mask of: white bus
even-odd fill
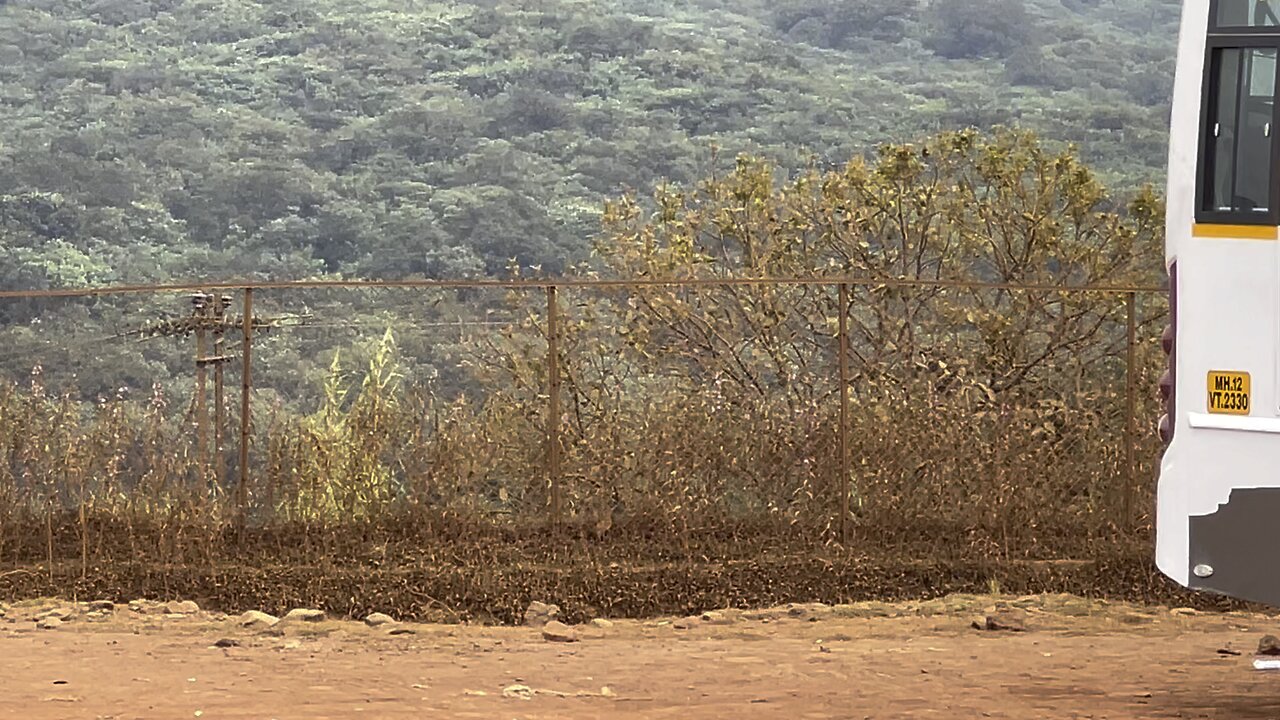
[[[1173,97],[1169,154],[1166,264],[1169,272],[1171,323],[1163,338],[1170,371],[1160,383],[1168,411],[1159,428],[1167,444],[1161,463],[1157,507],[1157,565],[1163,573],[1187,588],[1280,607],[1280,242],[1280,145],[1274,138],[1280,122],[1276,102],[1280,46],[1280,0],[1185,0]]]

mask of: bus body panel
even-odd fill
[[[1165,258],[1173,284],[1174,390],[1173,434],[1161,462],[1157,496],[1156,561],[1161,572],[1186,587],[1280,606],[1280,544],[1269,542],[1272,524],[1266,509],[1280,507],[1280,445],[1280,365],[1277,361],[1280,344],[1280,257],[1272,228],[1196,227],[1196,206],[1202,126],[1210,9],[1210,0],[1188,0],[1183,7],[1170,127]],[[1250,403],[1246,414],[1236,407],[1211,412],[1211,373],[1247,374]],[[1219,389],[1230,383],[1219,377]]]

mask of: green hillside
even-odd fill
[[[512,259],[553,271],[586,257],[603,199],[632,188],[644,193],[663,178],[687,182],[749,150],[791,167],[843,161],[882,142],[909,140],[940,129],[1008,123],[1031,127],[1053,142],[1071,142],[1120,191],[1161,178],[1179,4],[1170,0],[967,0],[963,3],[844,0],[428,2],[421,0],[6,0],[0,11],[0,288],[34,288],[209,276],[290,278],[325,273],[372,277],[480,275],[500,271]]]

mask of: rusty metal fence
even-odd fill
[[[931,522],[931,532],[968,532],[976,545],[1027,532],[1071,532],[1046,525],[1134,528],[1144,524],[1153,476],[1157,340],[1166,309],[1162,288],[1145,286],[1070,287],[830,276],[808,279],[227,282],[41,291],[0,291],[0,377],[11,376],[0,398],[0,497],[11,507],[152,511],[178,488],[217,500],[220,521],[310,520],[381,513],[401,505],[576,526],[597,533],[655,518],[704,530],[707,513],[773,518],[778,526],[821,527],[831,539],[855,543],[863,526],[908,537],[914,524]],[[341,332],[370,340],[353,354],[360,370],[340,367]],[[374,333],[400,340],[393,353],[412,362],[407,370],[381,355]],[[952,508],[968,504],[981,523],[952,527]],[[115,333],[79,337],[75,327],[114,323]],[[145,339],[166,342],[160,351],[113,348]],[[148,375],[164,375],[174,388],[155,388],[147,401]],[[353,484],[341,495],[323,480],[337,473]]]

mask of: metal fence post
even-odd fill
[[[546,428],[548,485],[550,490],[552,521],[555,527],[560,527],[563,517],[561,478],[561,432],[559,342],[559,323],[556,286],[547,286],[547,378],[548,412]]]
[[[1136,484],[1137,471],[1136,462],[1136,421],[1137,393],[1136,376],[1137,368],[1136,357],[1137,331],[1136,293],[1131,291],[1126,294],[1127,343],[1126,348],[1126,418],[1125,441],[1126,477],[1121,503],[1122,521],[1126,526],[1132,519],[1132,499]]]
[[[252,356],[253,322],[253,298],[254,292],[252,288],[244,289],[242,328],[242,355],[239,466],[239,475],[236,490],[236,502],[240,523],[244,522],[247,510],[247,487],[249,467],[249,448],[251,424]]]
[[[851,468],[849,438],[849,349],[848,326],[849,288],[845,282],[839,285],[839,351],[840,402],[839,425],[840,478],[838,485],[840,496],[840,517],[839,528],[841,541],[847,544],[850,539],[850,482]]]

